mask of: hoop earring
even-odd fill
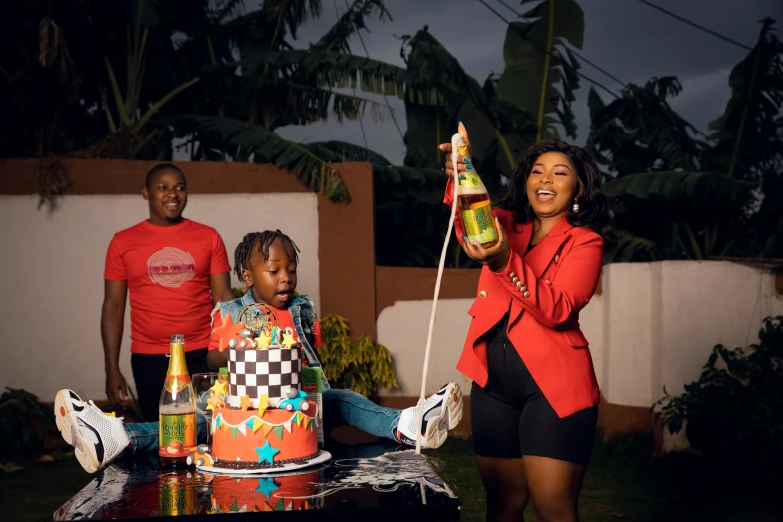
[[[572,209],[574,213],[578,213],[580,208],[579,204],[578,203],[578,196],[576,196],[573,204]]]

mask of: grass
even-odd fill
[[[655,521],[768,522],[783,520],[783,509],[775,500],[781,488],[780,472],[776,481],[760,472],[747,474],[731,473],[724,469],[710,469],[702,465],[695,456],[684,454],[672,454],[656,458],[650,452],[652,441],[645,436],[626,436],[607,442],[598,441],[594,450],[580,499],[581,522]],[[26,464],[23,470],[0,476],[0,500],[3,506],[3,519],[27,522],[46,520],[59,507],[92,479],[74,459],[60,461]],[[426,452],[433,460],[438,471],[462,502],[462,521],[471,522],[484,520],[484,491],[477,473],[470,440],[450,438],[442,448]],[[526,520],[534,520],[532,506],[528,506]]]
[[[580,499],[580,517],[582,522],[653,521],[769,522],[783,520],[783,507],[775,500],[781,489],[780,473],[777,480],[757,474],[752,476],[732,474],[722,469],[708,469],[693,454],[671,454],[656,458],[651,454],[652,442],[650,437],[628,435],[605,442],[598,438],[585,478]],[[437,466],[441,476],[452,488],[463,504],[461,520],[465,522],[484,521],[484,492],[476,468],[470,440],[452,438],[439,450],[427,452],[441,461]],[[525,520],[535,520],[533,507],[528,505]]]

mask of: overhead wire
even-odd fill
[[[520,36],[533,44],[536,48],[549,55],[555,57],[559,57],[559,55],[551,52],[520,31],[519,31],[500,13],[483,0],[476,0],[493,13],[510,27],[515,29]],[[601,83],[587,76],[571,65],[564,60],[561,62],[564,67],[568,68],[577,75],[592,84],[601,88],[614,97],[620,99],[619,95]]]
[[[365,149],[369,149],[368,141],[367,138],[364,126],[363,119],[360,113],[357,119],[359,123],[364,143]],[[339,10],[337,4],[337,0],[333,0],[335,11],[339,21],[340,15]],[[357,98],[357,92],[355,87],[351,87],[355,98]],[[347,1],[346,3],[346,8],[348,8]]]
[[[659,11],[684,23],[700,30],[720,39],[733,44],[749,51],[753,51],[753,48],[699,24],[682,16],[676,14],[647,0],[637,0],[637,1]]]
[[[398,123],[393,110],[388,99],[384,91],[382,95],[385,101],[386,105],[391,117],[401,139],[404,141],[404,136]],[[359,29],[358,28],[356,33],[365,52],[367,58],[370,58],[369,52]],[[347,0],[345,0],[346,8],[348,5]]]
[[[586,58],[578,52],[573,49],[569,49],[569,51],[582,61],[586,63],[624,87],[626,87],[628,84],[593,62]],[[517,11],[503,0],[496,0],[504,6],[511,12],[517,16],[528,22],[527,18]]]
[[[596,64],[588,60],[572,49],[569,50],[581,60],[593,67],[618,83],[626,87],[631,84],[618,78]],[[693,22],[683,19],[683,21],[722,39],[727,40],[734,44],[746,49],[752,51],[753,49],[730,39],[701,26]],[[506,19],[482,0],[477,0],[510,26],[508,27],[514,27]],[[503,0],[496,0],[504,6],[510,11],[524,20],[526,20],[526,18]],[[651,6],[679,19],[679,16],[669,12],[645,0],[637,0],[643,3]],[[704,138],[710,139],[708,135],[704,132],[691,125],[693,131]],[[544,52],[548,52],[534,41],[518,32],[522,36],[530,41]],[[608,91],[606,87],[596,82],[592,82],[604,88]],[[610,90],[609,92],[617,98],[620,98]],[[574,69],[580,76],[584,76]],[[591,80],[585,77],[589,82]]]

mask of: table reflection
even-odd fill
[[[344,514],[346,510],[378,511],[382,513],[399,510],[406,512],[415,508],[439,511],[442,520],[458,519],[458,500],[435,470],[438,464],[432,457],[416,455],[412,450],[385,442],[334,448],[333,459],[326,464],[283,474],[225,475],[202,472],[192,467],[170,471],[161,471],[157,456],[125,459],[108,467],[71,499],[54,513],[53,520],[102,519],[161,519],[178,516],[218,515],[229,513],[276,512],[321,512],[325,515],[334,510]]]

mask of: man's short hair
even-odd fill
[[[175,165],[171,163],[162,163],[157,165],[150,169],[146,175],[145,182],[145,188],[149,189],[150,182],[153,176],[157,173],[161,171],[168,170],[172,170],[178,172],[185,180],[185,174],[180,168]]]

